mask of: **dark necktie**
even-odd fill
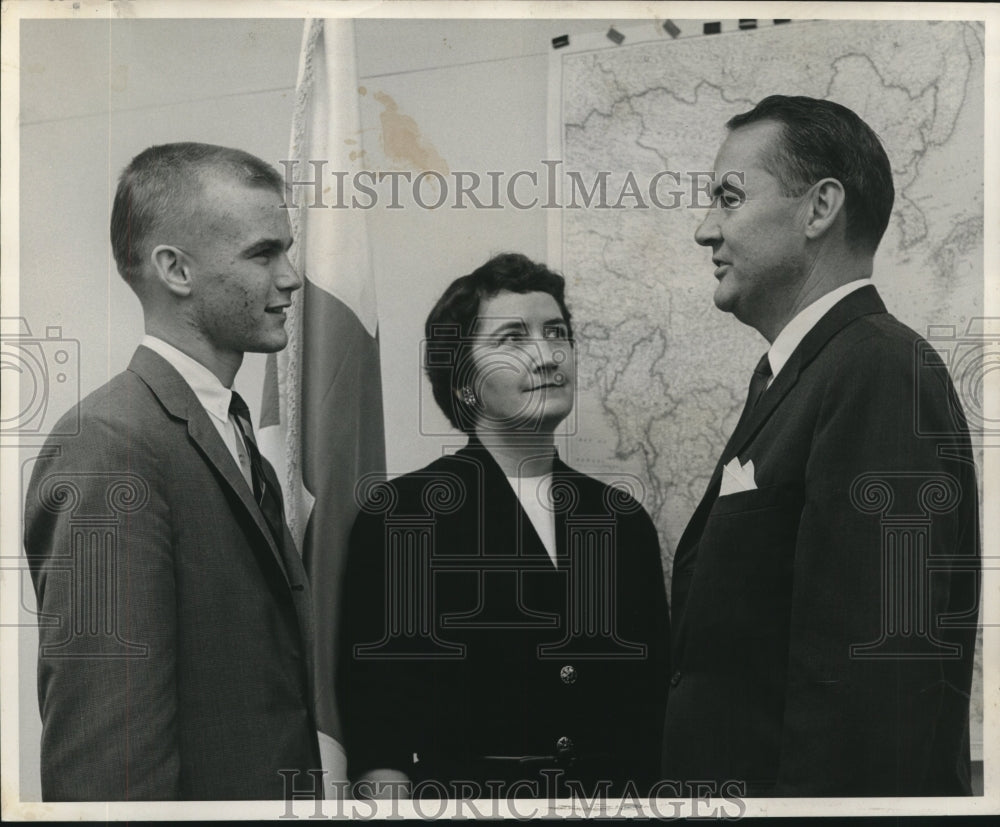
[[[737,440],[750,417],[753,410],[766,389],[768,382],[772,376],[770,364],[766,352],[755,368],[750,381],[746,402],[736,427],[719,462],[727,462],[731,457],[729,450]]]
[[[765,353],[754,369],[753,374],[750,381],[745,413],[752,411],[758,402],[772,376],[772,372],[767,353]]]
[[[674,568],[676,578],[678,571],[690,570],[694,560],[694,553],[697,548],[697,539],[701,534],[707,521],[708,515],[716,500],[719,492],[723,466],[731,460],[735,455],[732,451],[739,448],[743,440],[743,430],[760,398],[763,394],[772,375],[769,359],[766,352],[756,366],[750,381],[747,399],[739,420],[720,457],[705,495],[696,510],[682,536],[678,548],[684,550],[680,557],[675,557]],[[693,543],[687,538],[696,538]]]
[[[254,497],[266,520],[279,547],[282,545],[283,525],[282,510],[278,494],[273,485],[269,484],[264,469],[262,458],[255,438],[249,410],[245,402],[239,394],[233,390],[229,409],[243,438],[250,461]]]

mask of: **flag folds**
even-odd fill
[[[283,352],[268,356],[259,433],[261,449],[273,463],[283,484],[287,521],[303,555],[314,595],[316,627],[316,703],[321,749],[328,782],[346,779],[346,765],[334,692],[334,657],[341,582],[349,534],[356,512],[355,485],[364,474],[385,471],[385,453],[375,288],[364,212],[314,204],[316,188],[311,184],[293,187],[286,199],[299,206],[290,210],[293,235],[292,260],[305,284],[296,294],[288,317],[289,345]],[[360,118],[353,20],[307,20],[304,28],[289,160],[285,162],[288,181],[311,181],[333,170],[350,171],[360,163]]]

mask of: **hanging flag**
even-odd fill
[[[354,495],[356,482],[366,474],[385,471],[385,451],[375,289],[364,212],[315,205],[315,187],[299,185],[289,196],[299,207],[289,211],[294,239],[293,262],[305,285],[295,293],[288,320],[289,346],[267,358],[259,435],[261,448],[275,466],[285,492],[287,521],[302,552],[314,596],[316,636],[316,702],[321,751],[328,781],[346,781],[346,761],[334,693],[336,629],[348,537],[358,509]],[[310,180],[360,167],[360,118],[353,20],[307,20],[303,35],[289,161],[286,167],[290,181]]]

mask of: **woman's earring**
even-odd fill
[[[478,400],[473,390],[468,386],[464,386],[461,391],[462,395],[462,399],[465,405],[471,408],[478,406]]]

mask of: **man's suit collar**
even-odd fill
[[[180,373],[164,358],[145,346],[140,346],[136,350],[128,367],[129,371],[138,375],[154,393],[167,412],[173,417],[189,421],[194,411],[201,409],[200,403]]]
[[[832,307],[805,336],[792,353],[781,371],[761,397],[752,413],[734,432],[720,458],[715,474],[720,472],[722,466],[740,452],[796,383],[802,371],[810,364],[833,337],[854,320],[867,315],[886,313],[886,308],[875,287],[870,285],[854,291]]]
[[[767,353],[768,361],[774,376],[778,374],[804,338],[828,312],[851,293],[872,283],[869,277],[852,280],[831,290],[813,301],[794,315],[777,335]]]
[[[202,407],[206,409],[213,418],[224,421],[228,418],[232,394],[232,389],[225,386],[214,372],[196,359],[165,340],[147,333],[139,344],[153,351],[167,360],[184,379],[194,393]]]
[[[186,381],[166,359],[148,348],[140,346],[136,351],[127,369],[136,375],[147,385],[166,411],[173,417],[187,422],[189,435],[206,458],[223,478],[239,499],[251,520],[267,542],[284,577],[288,582],[288,570],[282,554],[245,479],[219,435],[218,431]]]

